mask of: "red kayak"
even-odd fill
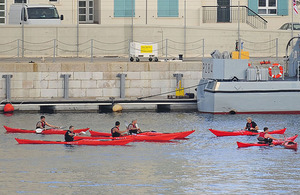
[[[167,134],[151,135],[143,135],[137,134],[139,135],[130,135],[118,137],[108,137],[104,136],[98,137],[90,137],[76,136],[75,135],[74,140],[92,140],[105,139],[120,140],[124,139],[133,138],[133,141],[141,141],[156,142],[160,142],[169,141],[176,138],[177,137],[176,133],[175,135],[171,134]]]
[[[256,142],[258,143],[247,143],[237,142],[238,148],[244,147],[257,146],[269,146],[269,144],[260,143]],[[291,137],[284,139],[286,140],[273,140],[273,144],[276,145],[282,145],[287,141],[293,141],[299,136],[297,135]]]
[[[287,141],[283,144],[286,149],[292,149],[297,150],[298,144],[297,146],[297,142],[291,141]]]
[[[59,144],[76,145],[95,145],[93,146],[100,145],[125,145],[133,141],[133,139],[129,139],[113,140],[80,140],[71,142],[59,141],[51,141],[39,140],[35,140],[21,139],[15,138],[16,141],[20,144]]]
[[[36,131],[34,130],[30,130],[14,128],[9,127],[5,126],[3,127],[6,129],[7,133],[36,133]],[[49,129],[42,131],[41,135],[42,134],[65,134],[67,130],[57,129]],[[82,129],[77,129],[73,131],[76,133],[84,132],[88,130],[89,130],[89,128],[86,128]]]
[[[254,135],[258,135],[259,133],[249,131],[245,130],[231,131],[223,131],[211,129],[209,129],[213,134],[219,137],[224,136],[237,136],[246,135],[250,136]],[[270,131],[269,134],[284,134],[286,130],[286,128],[283,129]]]
[[[174,138],[177,139],[183,139],[188,136],[194,132],[196,131],[194,130],[190,130],[192,131],[187,131],[171,133],[167,133],[151,132],[144,132],[137,134],[140,135],[167,135],[165,134],[172,135],[178,135]],[[111,133],[99,132],[90,130],[89,133],[90,131],[91,136],[101,136],[105,137],[103,136],[111,137]]]

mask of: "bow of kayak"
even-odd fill
[[[288,149],[292,149],[297,150],[298,146],[297,142],[291,141],[287,141],[283,144],[284,146],[284,148]]]

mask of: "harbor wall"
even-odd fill
[[[125,97],[127,99],[154,95],[174,91],[168,95],[175,95],[176,83],[176,78],[173,74],[179,73],[183,74],[182,81],[182,87],[188,87],[197,85],[201,77],[202,66],[200,62],[183,62],[179,61],[161,62],[97,62],[93,63],[79,62],[46,63],[0,63],[0,72],[1,76],[0,83],[0,96],[1,100],[6,99],[6,80],[3,75],[13,75],[10,81],[11,91],[10,89],[11,101],[42,100],[57,100],[64,99],[64,80],[61,75],[66,74],[70,74],[69,83],[69,99],[92,99],[99,100],[108,99],[111,97],[120,98],[120,78],[116,76],[119,74],[126,74],[125,83]],[[186,93],[195,93],[195,87],[185,90]],[[156,97],[166,97],[167,94]]]

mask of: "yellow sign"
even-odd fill
[[[153,46],[151,45],[141,45],[141,53],[152,53],[153,51]]]

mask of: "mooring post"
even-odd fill
[[[116,75],[118,76],[116,77],[120,77],[120,98],[125,98],[125,77],[127,77],[127,74],[120,73]]]
[[[9,101],[10,101],[11,97],[11,92],[10,94],[11,90],[11,84],[10,86],[11,81],[11,78],[14,76],[9,74],[7,75],[1,75],[3,76],[1,77],[6,79],[6,100]]]
[[[182,80],[183,74],[179,73],[175,74],[172,75],[175,77],[176,77],[176,96],[184,96],[184,88],[182,86]]]
[[[69,97],[68,90],[69,92],[69,79],[71,75],[72,74],[61,74],[61,76],[60,77],[64,79],[64,99],[68,99]]]

